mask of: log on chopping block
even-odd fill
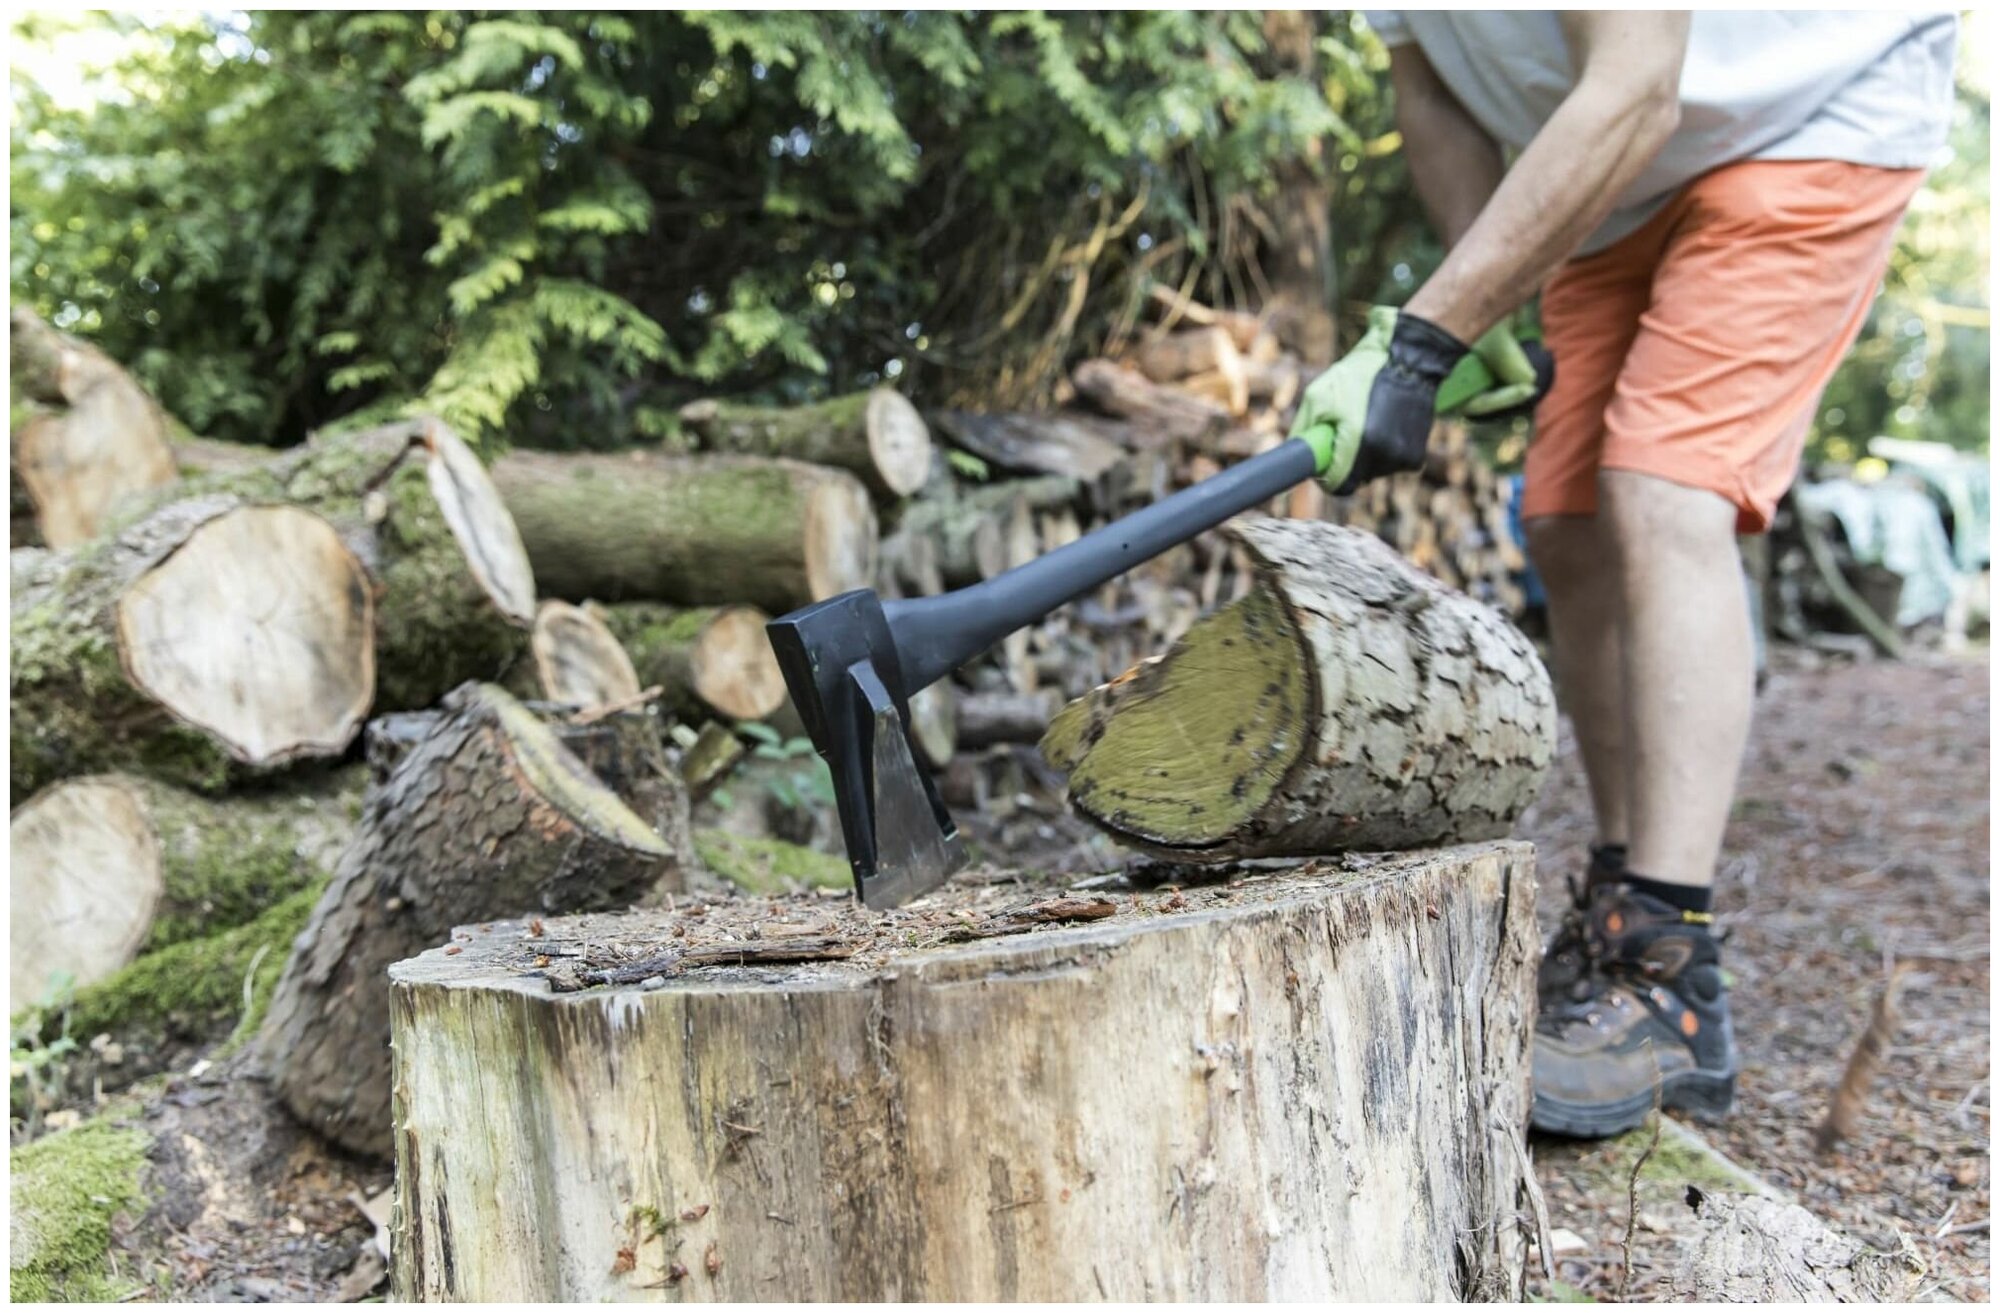
[[[268,790],[217,801],[133,775],[103,774],[64,780],[40,792],[13,813],[10,825],[10,988],[17,1007],[42,996],[59,974],[79,988],[103,979],[140,955],[245,923],[330,873],[353,827],[362,782],[356,768],[332,774],[292,790]]]
[[[785,460],[727,456],[669,457],[646,453],[560,455],[515,451],[496,460],[492,475],[524,541],[541,592],[570,601],[655,601],[687,606],[747,603],[774,615],[874,582],[878,524],[866,487],[846,471]]]
[[[538,606],[530,643],[537,692],[543,700],[572,707],[589,708],[630,704],[639,698],[643,687],[630,656],[603,615],[594,608],[549,599]]]
[[[957,738],[960,749],[973,750],[1003,743],[1034,743],[1039,740],[1063,704],[1056,689],[1043,689],[1030,693],[993,690],[961,695],[957,705]]]
[[[1417,1300],[1521,1297],[1527,1060],[1536,938],[1531,848],[1507,842],[1341,865],[1310,865],[1172,893],[1074,892],[1023,874],[1024,885],[954,885],[891,915],[808,895],[550,922],[537,942],[508,922],[392,967],[397,1153],[393,1296],[404,1299],[760,1298],[778,1290],[796,1300]]]
[[[1167,652],[1065,708],[1041,742],[1050,765],[1069,772],[1069,797],[1075,809],[1125,843],[1181,860],[1219,861],[1251,857],[1412,848],[1501,836],[1536,795],[1555,750],[1556,709],[1548,675],[1529,642],[1500,615],[1436,584],[1367,534],[1318,521],[1243,520],[1233,529],[1254,560],[1256,587],[1241,600],[1199,621]]]
[[[16,805],[44,784],[68,776],[123,768],[204,790],[301,760],[338,757],[357,734],[375,693],[376,613],[369,574],[327,519],[295,506],[249,506],[233,496],[207,495],[169,504],[119,534],[53,558],[32,586],[12,595],[10,797]]]
[[[893,501],[912,496],[922,488],[930,475],[933,450],[928,428],[914,406],[893,388],[878,387],[791,409],[743,406],[707,399],[690,403],[678,412],[683,423],[697,435],[703,450],[744,455],[791,458],[819,465],[841,467],[859,476],[879,499]]]
[[[1101,477],[1127,459],[1127,449],[1091,423],[1088,416],[1074,417],[1061,413],[1043,415],[1012,413],[984,414],[945,409],[933,415],[939,427],[952,444],[975,455],[999,470],[1018,473],[1062,476],[1088,483]]]
[[[680,609],[649,603],[623,603],[587,609],[599,615],[629,655],[639,684],[662,689],[662,707],[682,720],[697,724],[716,713],[734,720],[763,720],[784,705],[787,691],[765,630],[769,615],[750,605]]]
[[[512,915],[544,915],[628,905],[655,884],[671,854],[663,841],[527,709],[495,685],[465,685],[448,695],[429,735],[405,753],[385,779],[370,785],[357,830],[278,982],[262,1034],[277,1093],[304,1124],[346,1148],[385,1157],[391,1148],[387,966],[446,939],[454,925]]]
[[[145,389],[98,348],[57,331],[26,308],[15,308],[9,321],[12,391],[25,402],[26,416],[12,435],[10,478],[14,514],[13,545],[45,544],[56,549],[89,541],[107,526],[111,510],[128,495],[172,482],[176,472],[164,415]]]
[[[430,707],[444,692],[469,679],[496,677],[525,652],[535,613],[535,582],[522,542],[490,478],[468,446],[441,419],[423,417],[351,432],[321,435],[264,463],[233,469],[220,464],[181,483],[170,492],[216,492],[309,509],[327,518],[375,578],[377,595],[377,711]]]

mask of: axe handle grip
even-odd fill
[[[1315,476],[1318,458],[1311,444],[1295,438],[990,580],[936,597],[887,601],[883,611],[897,648],[905,696],[926,687],[1022,627],[1168,549]]]

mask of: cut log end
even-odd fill
[[[1051,761],[1070,770],[1070,797],[1077,806],[1134,837],[1173,847],[1200,848],[1224,841],[1267,804],[1304,749],[1302,729],[1317,714],[1300,637],[1277,596],[1259,590],[1226,607],[1190,631],[1163,659],[1143,665],[1099,699],[1074,702],[1051,724],[1043,749]]]
[[[238,508],[201,524],[166,560],[136,581],[117,602],[119,648],[130,680],[180,719],[214,736],[236,758],[250,765],[273,765],[304,756],[337,754],[354,738],[374,695],[374,596],[366,573],[329,524],[313,513],[290,506]]]
[[[852,478],[825,477],[816,480],[805,500],[805,573],[812,599],[817,601],[856,589],[871,587],[875,575],[879,525],[865,487]]]
[[[867,441],[877,475],[890,492],[902,497],[914,496],[927,482],[932,466],[932,444],[928,428],[912,403],[893,388],[877,387],[869,393],[866,410]]]
[[[536,616],[534,575],[520,534],[493,481],[467,445],[442,423],[426,420],[423,439],[433,457],[428,466],[429,483],[445,521],[463,549],[469,567],[503,615],[522,627],[530,626]]]
[[[606,624],[590,609],[551,599],[538,608],[530,642],[541,695],[552,702],[585,708],[627,703],[639,696],[641,688],[629,656]]]
[[[754,606],[719,607],[702,627],[692,645],[689,662],[693,690],[702,701],[727,716],[741,720],[761,720],[778,711],[787,696],[783,678],[765,630],[769,617]]]
[[[159,843],[137,799],[113,779],[83,779],[48,789],[14,811],[10,828],[10,995],[16,1008],[31,1005],[58,976],[67,975],[75,987],[94,983],[132,962],[150,929],[162,889]]]
[[[515,699],[496,688],[482,687],[475,696],[486,704],[509,743],[522,774],[544,804],[559,812],[565,821],[632,852],[665,858],[671,855],[664,842],[630,808],[560,742],[555,732]]]

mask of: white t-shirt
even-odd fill
[[[1681,125],[1579,251],[1598,251],[1639,227],[1688,182],[1713,169],[1739,160],[1834,159],[1883,168],[1927,167],[1935,162],[1950,125],[1958,21],[1952,11],[1706,11],[1693,14],[1680,87]],[[1525,147],[1573,87],[1572,61],[1559,18],[1553,11],[1365,11],[1367,19],[1390,47],[1414,42],[1473,119],[1504,147],[1516,153]]]

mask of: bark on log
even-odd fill
[[[530,642],[538,696],[550,702],[583,709],[628,704],[640,697],[642,686],[632,659],[602,615],[591,608],[549,599],[538,608]]]
[[[1055,689],[1045,689],[1026,694],[1000,691],[969,693],[959,698],[957,712],[958,744],[961,749],[972,750],[1003,743],[1035,743],[1041,738],[1063,703]]]
[[[524,652],[535,613],[535,582],[518,534],[487,473],[465,443],[441,421],[427,417],[356,432],[319,436],[262,464],[232,469],[219,465],[177,486],[174,492],[222,492],[256,502],[279,502],[312,510],[330,521],[374,577],[377,587],[377,711],[430,707],[444,692],[467,680],[497,678]]]
[[[398,1170],[392,1265],[396,1298],[583,1300],[639,1298],[862,1300],[1176,1300],[1520,1298],[1525,1239],[1519,1224],[1530,983],[1537,947],[1530,848],[1502,843],[1354,865],[1277,871],[1166,896],[959,885],[890,917],[810,896],[548,923],[543,942],[577,954],[540,971],[514,924],[392,967]]]
[[[433,731],[368,792],[355,841],[346,850],[277,986],[263,1032],[276,1090],[300,1121],[343,1147],[383,1157],[390,1150],[387,966],[445,938],[454,925],[514,914],[552,914],[629,904],[657,882],[671,855],[663,841],[518,702],[494,685],[467,685],[449,695]]]
[[[931,474],[932,445],[928,429],[915,407],[893,388],[880,387],[794,408],[761,408],[701,399],[680,409],[680,420],[696,433],[704,450],[741,455],[791,458],[819,465],[839,467],[858,475],[878,498],[892,502],[916,494]]]
[[[1068,772],[1071,804],[1122,841],[1183,860],[1218,861],[1249,857],[1413,848],[1503,835],[1537,793],[1555,747],[1556,711],[1548,675],[1527,640],[1500,615],[1436,584],[1368,535],[1316,521],[1242,520],[1233,529],[1254,560],[1258,586],[1242,600],[1196,623],[1171,650],[1065,708],[1042,741],[1050,765]]]
[[[296,790],[261,792],[224,800],[208,799],[139,777],[111,773],[68,780],[45,789],[13,812],[10,824],[10,989],[17,1004],[39,997],[59,972],[79,988],[104,978],[146,953],[248,922],[273,905],[329,874],[355,824],[360,776],[345,770]]]
[[[152,398],[129,374],[97,348],[53,329],[29,310],[17,307],[11,314],[10,354],[14,392],[27,399],[29,415],[13,433],[10,470],[16,523],[13,546],[39,542],[58,549],[88,542],[106,527],[111,510],[129,494],[172,482],[176,474],[164,417]],[[25,506],[31,513],[33,536],[28,537],[19,512]]]
[[[210,494],[170,504],[120,534],[54,558],[35,585],[12,596],[10,796],[14,804],[56,778],[124,768],[204,790],[218,789],[235,777],[302,759],[338,757],[353,739],[374,696],[376,616],[367,572],[327,520],[299,507],[252,507],[233,497]]]
[[[717,713],[734,720],[763,720],[784,705],[787,690],[764,628],[770,617],[753,606],[731,606],[682,610],[649,603],[627,603],[593,608],[630,655],[640,685],[661,688],[664,709],[694,725]]]
[[[674,458],[649,454],[575,455],[517,452],[498,459],[492,474],[519,528],[542,592],[571,601],[654,601],[690,606],[746,603],[777,615],[850,589],[868,587],[873,581],[879,529],[865,486],[847,472],[790,461],[721,456]]]

